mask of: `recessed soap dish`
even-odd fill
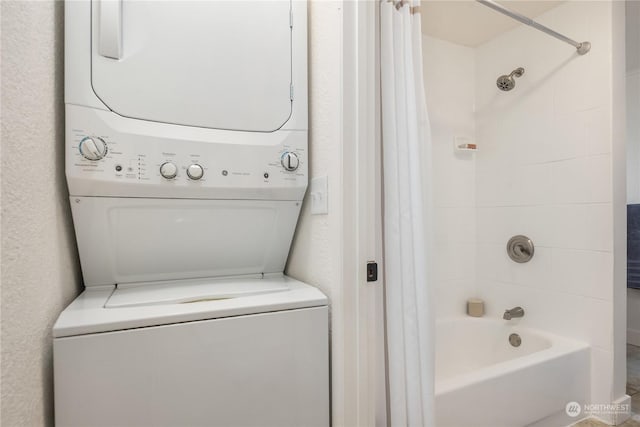
[[[467,137],[454,137],[454,150],[461,152],[470,152],[477,151],[477,145],[471,138]]]

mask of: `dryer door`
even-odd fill
[[[115,113],[127,117],[174,124],[221,129],[268,132],[279,129],[291,116],[291,41],[290,0],[262,1],[174,1],[92,0],[92,85],[97,96]]]

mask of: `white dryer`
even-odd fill
[[[307,122],[306,9],[305,1],[162,1],[84,0],[65,3],[65,33],[66,173],[85,290],[60,316],[54,327],[55,424],[62,426],[329,426],[328,319],[327,298],[315,288],[282,275],[308,180]]]

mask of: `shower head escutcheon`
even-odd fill
[[[508,75],[502,75],[497,79],[496,84],[499,89],[503,91],[508,91],[512,90],[515,86],[515,77],[521,77],[525,72],[524,68],[520,67],[514,70]]]

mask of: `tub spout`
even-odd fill
[[[518,306],[514,308],[505,310],[505,312],[503,316],[503,319],[507,320],[511,320],[513,318],[520,318],[524,316],[524,310],[523,308]]]

